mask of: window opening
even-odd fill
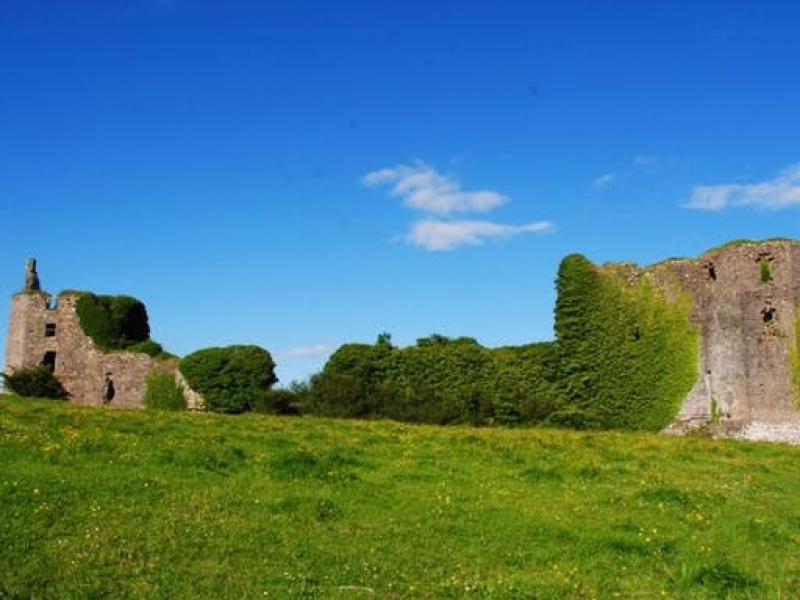
[[[52,371],[54,371],[56,366],[56,360],[57,356],[56,352],[52,351],[45,352],[45,354],[41,362],[41,366],[46,367]]]
[[[103,389],[103,403],[106,404],[110,403],[113,399],[115,395],[115,388],[113,380],[110,373],[106,373]]]
[[[761,312],[764,323],[771,323],[775,318],[776,313],[776,309],[772,306],[768,306],[770,305],[764,307]]]

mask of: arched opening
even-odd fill
[[[113,379],[111,377],[111,373],[107,373],[105,377],[103,388],[103,395],[102,393],[103,404],[107,404],[112,401],[116,393]]]

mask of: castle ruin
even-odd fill
[[[749,439],[759,439],[800,443],[800,422],[798,334],[797,325],[800,318],[800,244],[789,239],[758,243],[733,243],[708,253],[697,260],[671,260],[649,270],[668,274],[678,280],[693,299],[692,322],[701,334],[700,375],[684,403],[676,420],[666,432],[684,433],[710,423],[720,434]]]
[[[705,254],[699,260],[673,259],[642,270],[627,264],[631,281],[647,275],[669,295],[675,283],[692,298],[691,322],[700,334],[699,376],[672,424],[664,432],[681,435],[706,426],[717,434],[748,439],[800,443],[800,346],[798,342],[800,311],[800,243],[787,240],[733,243]],[[154,358],[146,354],[126,351],[102,351],[83,330],[76,306],[82,293],[64,292],[55,299],[41,289],[35,261],[29,261],[23,290],[13,297],[7,352],[7,373],[25,367],[44,366],[51,368],[75,404],[142,409],[147,379],[154,372],[171,371],[184,389],[189,408],[202,408],[202,398],[189,388],[174,362]]]
[[[153,373],[163,371],[176,372],[176,366],[143,353],[120,351],[104,352],[83,332],[76,307],[80,292],[65,292],[54,298],[46,292],[42,291],[35,260],[30,259],[27,266],[24,289],[13,296],[7,346],[6,370],[11,373],[18,369],[40,366],[49,367],[67,392],[71,401],[77,404],[123,408],[142,408],[147,379]]]

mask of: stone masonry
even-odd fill
[[[692,319],[701,334],[700,376],[684,403],[676,422],[667,430],[671,433],[682,433],[704,424],[717,424],[718,433],[749,439],[767,439],[800,443],[800,411],[793,373],[792,356],[797,346],[796,323],[800,298],[800,244],[788,241],[734,245],[710,252],[698,260],[672,260],[652,269],[657,278],[664,275],[677,279],[692,297],[694,304]],[[769,276],[763,281],[762,271]]]
[[[77,404],[126,408],[142,408],[147,379],[150,374],[159,371],[177,372],[176,364],[167,361],[157,360],[145,354],[128,352],[104,352],[97,348],[92,339],[83,333],[75,305],[80,294],[64,292],[54,300],[51,295],[39,289],[34,263],[29,263],[25,289],[13,297],[7,348],[7,371],[12,372],[16,369],[44,365],[53,368],[54,373],[68,393],[71,401]]]

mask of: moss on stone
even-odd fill
[[[743,246],[757,246],[767,244],[800,244],[800,240],[782,237],[776,237],[763,240],[757,240],[741,239],[733,240],[719,246],[709,249],[701,255],[701,258],[709,256],[731,248]]]
[[[795,395],[795,406],[800,411],[800,305],[795,305],[795,311],[794,332],[795,338],[794,343],[790,346],[789,353],[789,358],[793,384]]]
[[[760,266],[760,279],[762,283],[766,284],[772,281],[773,277],[770,263],[766,260],[761,260],[759,264]]]

